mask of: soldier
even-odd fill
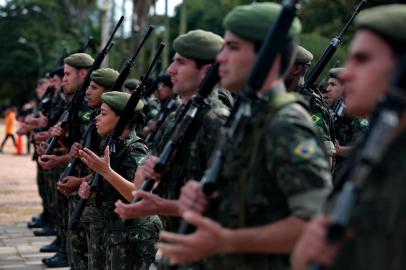
[[[298,46],[295,61],[290,71],[284,80],[286,87],[289,92],[294,91],[302,94],[309,103],[311,116],[314,123],[320,130],[323,137],[324,145],[326,148],[329,156],[332,170],[335,164],[334,160],[336,151],[335,152],[334,141],[335,135],[332,120],[327,106],[320,95],[319,95],[312,90],[304,89],[304,80],[305,74],[310,66],[313,57],[312,53],[307,50],[302,46]]]
[[[385,269],[390,270],[406,268],[406,261],[405,250],[406,236],[404,226],[406,219],[406,198],[404,194],[406,174],[405,164],[406,152],[406,120],[404,115],[400,120],[397,131],[382,159],[381,163],[373,169],[358,194],[358,198],[350,220],[348,236],[344,242],[337,242],[331,243],[326,241],[326,230],[330,223],[330,218],[320,217],[311,222],[301,239],[296,248],[293,262],[296,270],[307,269],[308,263],[315,262],[324,265],[328,269],[360,269],[377,270]],[[356,21],[357,30],[352,42],[344,72],[339,75],[345,83],[346,111],[350,114],[360,116],[371,116],[379,101],[383,97],[390,87],[390,80],[401,57],[406,51],[406,34],[404,26],[406,22],[406,5],[397,4],[375,7],[361,12]],[[405,89],[401,89],[402,95]]]
[[[154,132],[159,128],[157,124],[157,119],[156,119],[161,111],[164,110],[170,101],[170,100],[174,98],[173,90],[172,89],[173,85],[171,81],[170,75],[166,74],[159,76],[157,80],[158,85],[158,89],[157,90],[154,94],[159,102],[159,106],[156,108],[158,112],[154,113],[156,115],[154,119],[150,120],[143,129],[142,134],[142,135],[145,139],[151,132]],[[179,106],[178,102],[176,102],[176,106],[174,106],[172,110],[174,110]]]
[[[68,238],[68,254],[72,265],[76,270],[85,269],[98,269],[103,268],[105,263],[103,245],[100,245],[100,239],[103,235],[104,224],[103,219],[98,210],[94,201],[90,201],[82,216],[80,224],[77,228],[69,231]],[[94,125],[95,116],[100,113],[100,107],[102,103],[101,95],[111,90],[119,75],[118,71],[108,68],[102,68],[92,72],[90,77],[91,81],[86,91],[87,103],[92,110],[92,114],[89,125]],[[58,183],[58,189],[69,198],[69,212],[71,216],[80,199],[77,193],[78,188],[83,181],[88,181],[91,177],[91,173],[86,166],[81,166],[75,176],[68,176]],[[91,145],[91,149],[97,151],[100,144],[100,138],[93,128],[90,135]],[[76,142],[72,146],[70,152],[71,156],[77,158],[79,149],[83,146]]]
[[[251,105],[253,112],[226,147],[222,169],[218,180],[218,198],[209,212],[213,220],[188,211],[183,215],[186,220],[197,226],[196,232],[186,236],[165,232],[160,234],[162,239],[171,243],[163,243],[158,246],[163,254],[170,257],[171,263],[180,264],[207,258],[207,269],[289,269],[289,254],[309,218],[319,211],[330,187],[329,164],[316,128],[314,127],[310,116],[301,104],[300,97],[287,93],[283,83],[283,78],[293,62],[296,46],[296,38],[301,29],[299,20],[295,19],[290,29],[285,46],[278,54],[262,88],[258,90],[259,100],[252,98]],[[281,5],[273,3],[254,3],[250,5],[236,7],[226,16],[223,22],[225,29],[225,46],[217,57],[222,86],[239,93],[244,87],[247,77],[254,63],[256,55],[269,29],[275,22],[281,10]],[[183,210],[188,209],[201,213],[208,201],[203,195],[201,184],[191,180],[182,190],[180,201]]]
[[[137,88],[140,83],[140,81],[136,79],[128,79],[124,82],[123,87],[123,92],[126,92],[130,94]]]
[[[369,125],[367,118],[357,117],[352,117],[344,113],[345,105],[344,95],[345,87],[340,75],[344,70],[344,68],[334,68],[329,71],[328,85],[326,91],[323,95],[323,98],[328,104],[333,117],[336,140],[335,145],[336,154],[335,159],[335,164],[333,174],[333,179],[335,179],[335,175],[340,171],[342,165],[352,148],[351,145],[358,141],[367,132]]]
[[[216,88],[203,108],[197,112],[196,120],[191,129],[185,136],[182,146],[178,149],[174,160],[176,160],[162,176],[153,172],[153,168],[157,161],[157,156],[150,156],[136,173],[139,177],[135,179],[135,189],[139,189],[144,179],[149,178],[161,180],[155,194],[139,191],[136,196],[141,196],[143,200],[137,204],[127,205],[121,202],[117,202],[117,212],[124,218],[136,218],[156,214],[168,217],[164,219],[166,229],[176,231],[179,225],[179,213],[176,200],[180,193],[180,189],[190,176],[201,177],[204,169],[207,165],[210,154],[213,149],[221,125],[228,112],[227,107],[218,99],[218,88]],[[183,104],[167,118],[158,133],[153,145],[152,153],[155,155],[161,152],[171,133],[172,128],[184,107],[193,95],[214,61],[217,53],[223,45],[223,39],[219,36],[203,30],[194,30],[178,37],[174,42],[175,55],[171,64],[168,69],[173,85],[173,90],[181,99]],[[100,164],[95,169],[107,177],[114,175],[110,169],[102,163],[93,161]],[[133,197],[132,193],[134,185],[127,185],[126,189],[122,189],[122,194],[130,201]],[[126,182],[114,177],[114,181]]]
[[[55,191],[51,193],[56,197],[57,205],[57,223],[58,234],[61,240],[61,246],[56,255],[50,258],[43,259],[43,262],[49,267],[59,267],[68,265],[68,260],[66,251],[67,241],[66,243],[68,216],[68,201],[65,195],[57,191],[57,183],[61,174],[71,158],[68,150],[73,142],[79,140],[90,117],[89,109],[84,101],[69,118],[69,131],[64,130],[59,124],[54,125],[50,131],[51,136],[55,136],[59,137],[59,142],[63,150],[55,149],[53,154],[49,155],[41,155],[38,162],[44,168],[48,170],[48,178]],[[62,83],[63,91],[67,101],[72,101],[75,94],[80,88],[87,75],[89,69],[95,60],[89,55],[84,53],[76,53],[69,56],[64,59],[64,75]],[[67,186],[79,187],[75,181],[68,181],[64,183]]]
[[[98,239],[98,243],[89,243],[101,245],[97,248],[105,251],[104,257],[106,258],[105,264],[94,265],[95,269],[148,269],[155,257],[156,252],[154,246],[158,238],[159,229],[163,228],[158,216],[153,216],[137,219],[129,225],[123,223],[119,217],[114,211],[114,203],[119,199],[124,200],[114,182],[105,179],[98,191],[94,196],[94,201],[97,208],[93,209],[98,211],[102,219],[102,232],[100,232],[104,239],[101,239],[100,235],[95,239],[90,239],[90,241]],[[114,153],[109,154],[109,149],[99,149],[104,154],[104,158],[111,168],[126,179],[133,179],[137,167],[145,158],[148,152],[148,149],[143,140],[136,135],[134,127],[138,118],[136,114],[142,110],[143,104],[140,100],[135,109],[134,115],[130,120],[121,136],[116,144]],[[102,94],[102,101],[101,112],[96,118],[96,125],[97,133],[105,140],[114,133],[114,128],[130,97],[128,93],[113,91]],[[89,185],[84,181],[78,194],[83,198],[89,198],[90,194]],[[94,154],[88,149],[78,151],[84,164],[89,164],[89,155]],[[102,147],[104,142],[99,145]],[[101,258],[92,258],[98,260]]]

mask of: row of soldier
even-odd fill
[[[157,116],[158,109],[148,101],[139,101],[131,118],[113,149],[104,148],[130,98],[130,94],[112,88],[120,73],[112,69],[103,68],[93,71],[83,106],[71,117],[67,129],[57,124],[58,119],[83,82],[93,62],[93,58],[84,53],[74,54],[64,59],[64,68],[53,71],[51,82],[55,91],[50,95],[48,108],[42,108],[44,113],[25,119],[36,134],[39,191],[44,203],[44,214],[28,223],[32,227],[44,226],[37,234],[48,235],[56,227],[57,238],[52,244],[42,247],[42,251],[57,251],[56,255],[42,261],[49,267],[69,266],[73,269],[148,269],[155,259],[157,248],[165,259],[183,269],[303,269],[313,262],[336,269],[403,269],[406,264],[403,254],[404,238],[404,197],[401,184],[406,172],[402,163],[404,143],[404,122],[402,118],[382,163],[375,167],[355,209],[346,241],[333,243],[325,239],[331,220],[325,216],[312,220],[316,215],[330,211],[345,182],[345,173],[362,147],[352,147],[368,130],[368,121],[379,101],[390,89],[390,79],[404,52],[406,41],[403,27],[406,20],[406,5],[392,5],[372,8],[362,12],[356,20],[356,29],[345,68],[330,70],[327,89],[322,95],[315,90],[303,89],[305,74],[314,56],[297,43],[302,23],[295,17],[282,50],[277,55],[263,85],[252,95],[244,95],[245,84],[270,27],[276,23],[282,6],[274,3],[255,3],[236,7],[224,18],[225,39],[208,31],[194,30],[176,38],[173,44],[175,54],[167,71],[171,77],[161,76],[158,94],[162,109],[173,99],[180,104],[162,123],[147,121]],[[215,62],[219,64],[220,83],[202,103],[169,164],[162,170],[156,169],[161,154],[165,149],[197,90]],[[200,182],[210,166],[210,159],[224,133],[232,107],[241,102],[245,104],[245,113],[231,137],[222,144],[223,155],[215,192],[207,193]],[[87,201],[78,226],[68,228],[69,221],[81,200]],[[73,157],[81,160],[73,175],[60,179],[65,167]],[[51,155],[43,155],[49,136],[59,137],[59,145]],[[186,235],[177,234],[182,218],[195,226],[196,230]],[[91,189],[91,180],[96,172],[104,179],[96,191]],[[89,125],[93,125],[91,142],[85,146],[81,140]],[[142,191],[143,184],[151,179],[155,181],[153,192]],[[149,146],[144,140],[151,131],[155,135]]]

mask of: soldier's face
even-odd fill
[[[88,106],[92,108],[96,108],[100,107],[102,103],[101,96],[106,90],[105,88],[99,85],[92,81],[91,81],[89,86],[86,91],[86,96],[88,101]]]
[[[251,42],[240,38],[234,34],[226,30],[224,37],[225,43],[224,47],[217,56],[217,60],[220,64],[219,69],[219,74],[221,78],[221,85],[225,88],[234,92],[241,91],[244,87],[246,79],[253,65],[255,59],[254,44]]]
[[[346,70],[342,72],[341,77],[345,83],[346,109],[347,113],[359,116],[367,116],[371,114],[378,101],[389,89],[391,76],[395,68],[396,61],[390,46],[381,38],[369,30],[359,30],[354,37],[346,64]]]
[[[119,116],[115,114],[115,113],[107,104],[103,103],[101,106],[101,111],[99,115],[97,115],[96,120],[96,125],[97,133],[101,136],[107,136],[112,134],[117,123],[119,119]]]
[[[62,80],[59,76],[55,75],[54,75],[51,80],[51,82],[54,87],[54,88],[59,90],[60,89],[62,84]]]
[[[157,96],[157,98],[161,101],[165,100],[168,97],[172,94],[172,90],[169,87],[162,83],[160,83],[158,89],[159,90],[155,92]]]
[[[80,74],[80,70],[66,64],[64,66],[64,76],[62,81],[62,85],[65,95],[71,95],[77,91],[80,88],[82,81]]]
[[[183,56],[178,53],[176,53],[170,65],[167,70],[171,77],[171,80],[173,84],[173,91],[182,97],[185,96],[190,96],[194,94],[205,75],[207,70],[203,67],[200,69],[197,68],[194,60],[187,58]]]
[[[46,91],[48,86],[48,83],[42,83],[42,84],[37,86],[35,92],[36,90],[36,94],[38,98],[42,98]]]
[[[328,85],[325,93],[323,93],[323,98],[327,103],[330,106],[334,105],[343,95],[344,90],[344,86],[338,79],[334,78],[330,78],[328,81]]]

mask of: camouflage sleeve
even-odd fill
[[[138,142],[134,142],[126,147],[125,152],[121,154],[116,158],[115,162],[119,168],[120,172],[117,172],[121,175],[126,179],[130,181],[134,180],[135,173],[138,166],[143,163],[148,153],[148,149],[145,144]]]
[[[187,167],[187,171],[186,175],[188,179],[192,178],[195,179],[199,179],[202,177],[205,170],[207,168],[210,157],[217,144],[217,140],[220,133],[220,129],[225,120],[227,113],[221,109],[215,109],[208,112],[205,116],[202,122],[202,126],[197,134],[194,142],[191,147],[190,159],[189,160],[190,164]]]
[[[327,158],[321,147],[321,144],[315,136],[313,131],[303,123],[304,121],[297,118],[297,122],[280,121],[272,126],[272,134],[266,141],[266,145],[268,153],[272,153],[271,158],[271,162],[268,162],[268,169],[272,172],[280,189],[287,199],[290,211],[294,215],[304,219],[308,219],[322,210],[322,206],[331,188],[331,177]]]

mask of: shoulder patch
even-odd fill
[[[317,147],[316,143],[314,139],[304,139],[300,141],[292,143],[291,148],[292,160],[295,161],[305,160],[312,159],[318,155]]]
[[[312,120],[315,125],[320,126],[322,125],[323,121],[323,117],[321,113],[315,113],[311,115]]]
[[[360,127],[368,127],[369,125],[369,123],[368,119],[362,118],[360,119],[359,119],[358,123]]]

